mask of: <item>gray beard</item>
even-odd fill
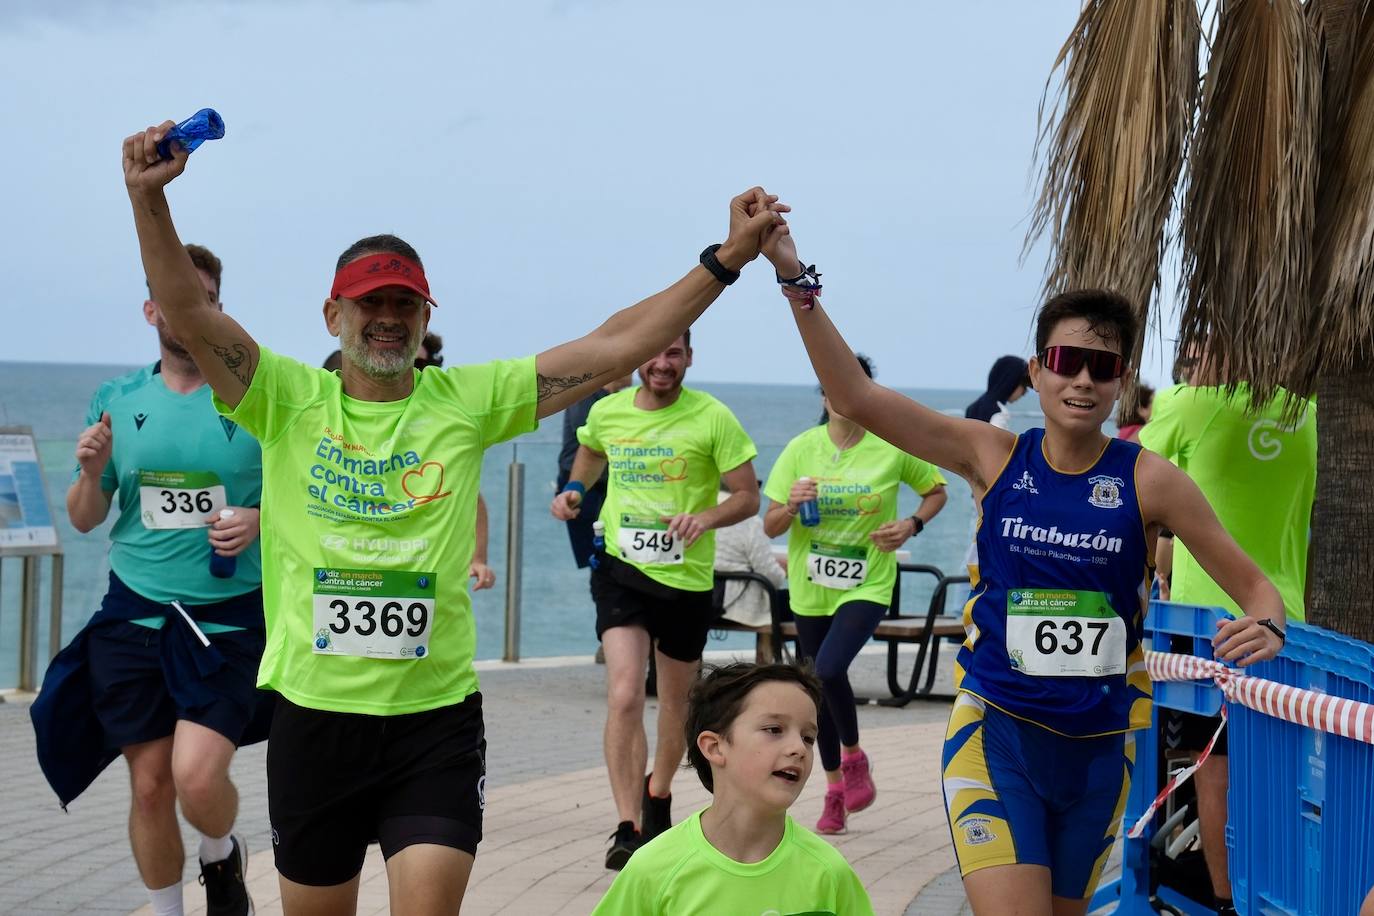
[[[378,353],[369,348],[361,333],[355,335],[347,335],[341,338],[341,349],[347,361],[355,366],[370,378],[382,382],[394,381],[413,369],[415,356],[418,352],[420,340],[416,340],[412,346],[403,351],[386,352]]]

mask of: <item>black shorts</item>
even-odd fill
[[[319,711],[278,699],[267,752],[268,798],[276,865],[279,873],[295,883],[326,887],[347,882],[360,872],[368,844],[377,840],[386,859],[412,844],[434,844],[455,848],[474,855],[481,839],[485,792],[485,743],[480,693],[474,693],[458,704],[412,714],[385,716]]]
[[[94,628],[88,635],[88,656],[94,712],[102,727],[107,748],[119,749],[173,735],[178,720],[187,720],[211,729],[238,746],[264,695],[255,686],[264,644],[264,632],[257,630],[238,630],[208,635],[210,640],[227,662],[221,669],[199,680],[196,692],[208,691],[213,701],[191,705],[177,685],[168,683],[161,656],[161,630],[122,621]],[[261,607],[261,593],[257,591],[233,600],[251,600]],[[174,621],[167,626],[182,625]]]
[[[596,632],[599,640],[607,629],[624,626],[637,626],[647,630],[660,652],[679,661],[690,662],[700,660],[712,625],[719,612],[714,606],[712,589],[700,592],[676,589],[657,582],[632,565],[612,556],[601,554],[591,576],[591,589],[597,612]]]

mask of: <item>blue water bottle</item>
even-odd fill
[[[217,553],[212,545],[210,553],[210,572],[213,577],[224,579],[233,578],[236,570],[236,557],[230,556],[226,557]],[[229,519],[235,515],[232,509],[222,509],[219,514],[220,519]]]
[[[223,138],[225,134],[225,126],[222,118],[214,109],[204,108],[171,129],[157,145],[158,155],[165,160],[173,159],[171,147],[173,141],[179,143],[188,153],[194,151],[205,141]]]
[[[806,527],[817,527],[820,523],[820,515],[817,501],[813,499],[801,503],[799,507],[799,514],[801,524]],[[799,480],[806,483],[811,483],[812,479],[808,477],[804,477]]]
[[[589,564],[592,569],[598,568],[600,556],[605,550],[604,524],[599,520],[593,522],[592,527],[593,538],[592,539],[593,551],[589,559]]]

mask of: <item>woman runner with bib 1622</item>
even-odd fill
[[[816,831],[825,835],[845,832],[848,814],[866,809],[877,796],[869,759],[859,745],[858,718],[847,669],[886,613],[897,581],[896,549],[921,531],[946,503],[945,480],[935,467],[888,444],[835,410],[823,393],[822,423],[790,440],[774,465],[764,491],[771,501],[764,518],[764,532],[771,538],[787,531],[790,604],[794,614],[800,652],[813,663],[824,692],[817,742],[828,785]],[[897,520],[897,494],[903,482],[923,497],[915,514]],[[873,370],[866,357],[857,356],[856,365],[870,378]],[[808,518],[801,510],[810,501],[817,511]]]
[[[1139,328],[1134,308],[1115,292],[1086,289],[1056,295],[1039,310],[1029,371],[1046,423],[1019,436],[977,421],[943,415],[872,381],[863,372],[815,296],[818,274],[800,264],[788,226],[778,226],[765,244],[818,377],[834,409],[897,447],[966,478],[979,507],[978,577],[964,613],[968,635],[955,664],[958,689],[943,752],[944,791],[951,833],[968,896],[976,914],[1083,914],[1117,835],[1134,761],[1133,730],[1151,725],[1151,685],[1144,666],[1141,636],[1153,546],[1161,526],[1174,530],[1209,574],[1246,613],[1219,625],[1214,644],[1217,659],[1243,665],[1275,657],[1283,645],[1284,608],[1279,593],[1223,529],[1197,485],[1168,461],[1131,443],[1106,437],[1101,429],[1132,370],[1126,363]]]

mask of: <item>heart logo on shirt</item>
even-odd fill
[[[661,460],[660,467],[666,481],[681,481],[687,479],[687,462],[685,458],[679,457]]]
[[[871,515],[879,512],[882,502],[882,495],[878,493],[860,495],[857,499],[857,507],[861,515]]]
[[[417,468],[408,471],[403,475],[401,483],[403,491],[419,505],[449,495],[449,492],[443,490],[444,478],[444,469],[442,464],[436,461],[426,461]]]

